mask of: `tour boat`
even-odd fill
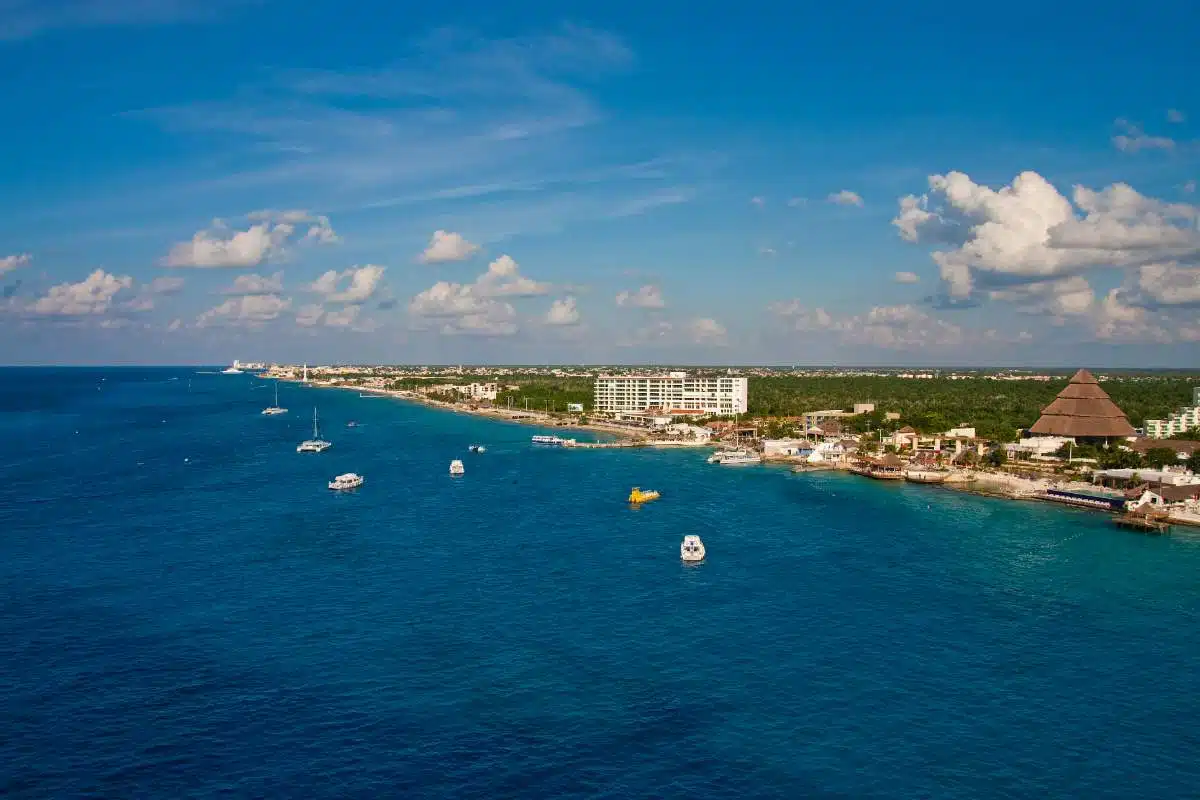
[[[313,425],[313,435],[312,439],[304,441],[297,446],[297,452],[302,453],[307,452],[320,453],[332,446],[331,442],[321,439],[319,432],[317,409],[314,406]]]
[[[462,461],[457,459],[450,461],[449,474],[452,475],[461,475],[465,474],[465,469]]]
[[[469,451],[475,453],[482,453],[486,452],[486,448],[482,445],[477,444],[473,444],[469,446]]]
[[[734,450],[728,450],[718,451],[708,458],[708,463],[727,465],[761,464],[761,456],[754,452],[744,449],[736,449]]]
[[[224,370],[223,370],[221,374],[243,374],[240,363],[236,358],[232,365]]]
[[[329,489],[334,490],[348,490],[355,489],[363,485],[365,478],[355,473],[346,473],[335,477],[328,485]]]
[[[628,498],[628,502],[634,504],[638,504],[658,499],[661,495],[657,490],[641,491],[638,487],[634,487],[631,492]]]
[[[563,444],[565,440],[560,437],[551,435],[534,435],[531,439],[532,443],[537,444],[559,445]]]
[[[693,535],[686,535],[681,544],[680,551],[682,561],[689,563],[697,563],[703,561],[706,555],[705,547],[699,536]]]
[[[287,409],[279,406],[278,395],[278,382],[276,379],[275,384],[275,397],[273,405],[264,409],[261,413],[264,415],[279,415],[287,413]]]

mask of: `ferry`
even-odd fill
[[[465,474],[465,468],[461,460],[455,459],[450,462],[449,471],[449,475],[461,475]]]
[[[364,477],[354,473],[346,473],[336,477],[328,483],[328,488],[332,490],[342,491],[355,489],[362,486],[365,481]]]
[[[732,465],[760,464],[762,459],[759,454],[745,449],[719,451],[710,456],[706,461],[711,464]]]
[[[660,494],[657,490],[642,491],[639,487],[634,487],[631,492],[628,498],[628,503],[637,504],[654,500],[659,499]]]
[[[532,443],[538,444],[562,446],[575,441],[551,435],[534,435],[531,439]]]
[[[706,550],[704,545],[699,536],[693,535],[685,536],[680,548],[681,558],[685,563],[697,563],[703,561],[706,555]]]

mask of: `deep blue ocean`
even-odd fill
[[[1200,531],[1156,538],[1118,530],[1100,514],[965,495],[934,487],[881,484],[846,475],[709,466],[700,451],[568,451],[530,446],[535,429],[336,390],[281,385],[286,417],[262,417],[271,385],[251,376],[204,375],[190,369],[0,369],[0,795],[11,797],[796,798],[1183,798],[1200,793]],[[309,435],[314,404],[335,447],[321,455],[297,455],[295,445]],[[679,563],[679,542],[689,532],[703,536],[709,560],[696,568]],[[361,491],[332,494],[325,482],[346,470],[366,475]],[[633,485],[661,490],[663,499],[635,511],[623,501]],[[452,458],[466,461],[465,477],[447,476]]]

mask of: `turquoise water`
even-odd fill
[[[1200,536],[1147,537],[1117,530],[1100,514],[829,474],[707,466],[701,452],[573,451],[529,446],[533,429],[338,391],[282,386],[283,418],[260,417],[270,386],[249,376],[201,375],[192,370],[0,370],[0,794],[16,797],[1033,797],[1195,797],[1198,780]],[[296,455],[316,402],[334,448],[320,455]],[[687,532],[703,536],[709,560],[698,568],[681,566],[677,547]],[[367,477],[358,493],[332,494],[325,481],[350,469]],[[661,490],[664,498],[635,511],[622,502],[632,485]],[[446,475],[452,457],[467,463],[462,479]]]

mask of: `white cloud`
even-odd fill
[[[184,327],[184,323],[182,319],[178,318],[175,318],[168,324],[166,330],[169,332],[174,332],[179,330]]]
[[[1039,314],[1047,314],[1057,317],[1076,316],[1086,314],[1091,311],[1094,300],[1094,293],[1089,283],[1082,277],[1077,275],[1058,279],[1017,285],[1004,289],[993,290],[988,293],[991,299],[1016,303],[1022,313]]]
[[[29,263],[32,259],[32,255],[25,253],[0,257],[0,276],[19,267]]]
[[[912,305],[876,306],[865,314],[846,317],[835,317],[821,308],[810,309],[794,300],[770,305],[768,309],[785,321],[792,330],[806,333],[831,332],[846,343],[900,350],[917,350],[927,347],[942,347],[960,344],[964,341],[965,333],[959,326],[933,317]]]
[[[834,204],[852,206],[862,207],[864,202],[861,196],[855,192],[844,189],[828,196],[827,201]]]
[[[1183,184],[1182,189],[1184,193],[1190,194],[1195,193],[1197,186],[1196,180],[1188,180]]]
[[[979,287],[1004,291],[1016,284],[1046,282],[1100,268],[1126,268],[1162,261],[1195,259],[1200,253],[1199,208],[1185,204],[1170,204],[1146,197],[1124,184],[1115,184],[1099,192],[1078,185],[1073,192],[1074,205],[1038,173],[1026,171],[998,191],[975,183],[965,173],[954,172],[929,177],[930,195],[902,197],[899,215],[892,221],[905,239],[944,246],[932,254],[950,298],[966,299]],[[930,211],[931,196],[942,205]]]
[[[280,223],[293,226],[298,229],[303,226],[308,226],[306,231],[300,239],[301,242],[313,244],[338,244],[341,240],[334,230],[328,216],[315,214],[305,210],[289,210],[283,211],[268,209],[249,213],[247,217],[250,221]]]
[[[480,250],[480,246],[469,242],[460,233],[437,230],[432,236],[429,244],[418,259],[422,262],[430,264],[459,261],[467,259]]]
[[[376,293],[380,285],[386,268],[381,266],[369,264],[361,267],[351,267],[339,273],[335,270],[330,270],[324,273],[308,287],[310,291],[324,296],[326,302],[355,305],[364,303]],[[339,284],[343,281],[349,281],[344,289],[339,289]]]
[[[524,297],[545,295],[549,290],[548,284],[535,281],[520,275],[518,263],[507,255],[502,255],[490,263],[486,272],[475,281],[475,292],[484,297]]]
[[[765,206],[765,199],[761,196],[755,196],[750,199],[750,203],[755,206],[761,208]]]
[[[1185,267],[1176,262],[1143,265],[1138,271],[1134,298],[1135,304],[1153,308],[1160,307],[1189,307],[1200,306],[1200,267]]]
[[[145,0],[5,0],[0,6],[0,41],[26,39],[53,29],[111,26],[144,26],[207,21],[220,18],[218,12],[244,4],[247,0],[177,0],[149,2]]]
[[[516,312],[511,304],[495,299],[503,297],[525,297],[542,295],[548,292],[549,286],[521,276],[518,264],[510,256],[502,255],[491,263],[486,271],[473,282],[468,284],[440,281],[414,297],[407,308],[413,317],[438,318],[446,320],[441,330],[448,335],[506,336],[515,334],[518,329]]]
[[[219,305],[204,312],[197,317],[196,322],[197,327],[232,326],[241,326],[254,327],[276,319],[291,306],[291,300],[274,295],[248,295],[229,299]]]
[[[758,254],[762,256],[767,257],[775,256],[778,252],[773,248],[764,246],[759,248]]]
[[[894,279],[897,283],[908,284],[914,284],[919,282],[920,278],[916,273],[908,271],[899,271],[894,274]]]
[[[1114,289],[1109,292],[1101,304],[1095,322],[1094,333],[1099,339],[1134,342],[1153,342],[1163,344],[1171,342],[1172,337],[1169,331],[1157,323],[1153,315],[1142,308],[1128,305],[1123,301],[1120,290]]]
[[[1166,115],[1167,121],[1173,123],[1182,123],[1186,121],[1186,115],[1181,111],[1177,109],[1169,109]]]
[[[243,296],[277,294],[283,292],[282,279],[283,272],[279,271],[267,276],[252,273],[237,276],[233,281],[232,285],[221,290],[221,294]]]
[[[1112,142],[1116,148],[1125,152],[1135,153],[1141,150],[1150,150],[1154,149],[1171,150],[1175,148],[1177,142],[1167,137],[1149,136],[1137,125],[1123,119],[1118,119],[1115,123],[1116,127],[1122,132],[1112,137]]]
[[[25,310],[32,314],[50,316],[85,316],[106,314],[113,306],[114,298],[121,292],[133,287],[133,279],[128,276],[115,276],[97,268],[84,280],[78,283],[64,283],[51,287],[48,294],[30,304]]]
[[[581,318],[574,297],[568,296],[561,299],[555,300],[544,318],[545,324],[553,326],[570,326],[579,325]]]
[[[787,202],[788,207],[802,207],[807,205],[807,199],[803,197],[797,197],[799,196],[790,198]]]
[[[281,252],[287,239],[293,232],[293,226],[283,223],[273,226],[269,223],[253,224],[249,229],[228,235],[220,228],[198,231],[191,241],[174,245],[163,262],[165,266],[175,267],[220,268],[243,268],[256,266]]]
[[[687,332],[692,342],[699,345],[725,346],[727,342],[727,332],[724,326],[712,318],[695,318],[688,323]]]
[[[662,309],[666,307],[665,301],[659,287],[654,285],[644,285],[634,292],[622,291],[616,297],[617,306],[651,309]]]
[[[299,241],[317,244],[327,244],[339,241],[327,218],[296,210],[290,211],[262,210],[247,215],[247,219],[254,223],[248,229],[231,233],[223,221],[215,220],[209,228],[197,232],[190,241],[176,244],[162,263],[170,267],[223,268],[249,268],[278,257],[284,253],[286,244],[294,237],[300,226],[310,226]]]

